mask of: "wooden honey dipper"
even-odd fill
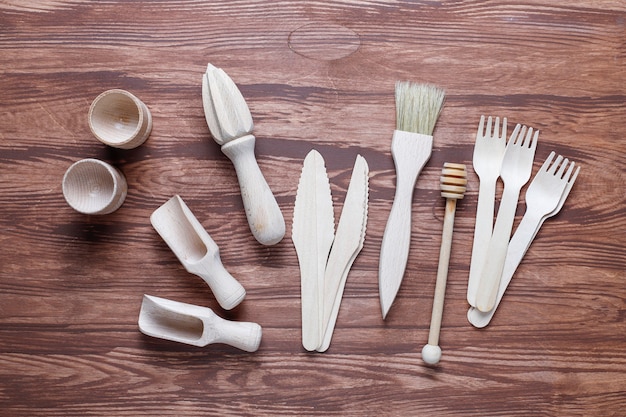
[[[466,166],[462,164],[449,163],[445,163],[442,172],[440,179],[441,194],[446,200],[445,213],[436,284],[428,339],[428,343],[422,348],[422,358],[428,364],[434,365],[438,363],[442,354],[441,349],[438,345],[442,318],[445,292],[448,270],[456,205],[457,199],[462,199],[466,190]]]

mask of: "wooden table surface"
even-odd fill
[[[626,405],[625,155],[626,151],[626,5],[622,0],[484,1],[165,1],[3,0],[0,11],[0,416],[154,415],[481,416],[624,416]],[[465,298],[479,183],[470,165],[480,114],[506,116],[510,127],[522,122],[540,130],[534,173],[552,150],[580,163],[581,173],[561,213],[546,222],[525,257],[491,325],[479,331],[467,322]],[[365,246],[350,272],[332,344],[327,354],[309,354],[301,346],[299,265],[290,235],[295,195],[304,156],[315,148],[325,157],[338,219],[355,157],[363,154],[370,166],[369,219]],[[411,251],[402,287],[387,319],[382,321],[378,296],[378,264],[382,235],[395,190],[395,171],[390,153],[391,134],[395,126],[394,85],[397,80],[434,83],[446,89],[446,102],[435,129],[433,154],[417,183],[414,197]],[[208,62],[224,69],[240,87],[255,120],[256,156],[284,214],[288,233],[279,244],[266,248],[255,241],[248,228],[234,170],[208,131],[201,102],[201,78]],[[180,194],[220,247],[223,264],[247,288],[247,299],[231,313],[220,309],[206,284],[186,271],[151,226],[148,216],[174,194]],[[221,345],[198,348],[146,336],[138,331],[137,320],[143,293],[210,307],[224,318],[259,322],[264,336],[256,354]],[[458,206],[441,336],[443,359],[435,369],[424,365],[420,353],[428,332],[445,204],[437,188],[443,162],[460,162],[470,166],[468,192]],[[92,99],[109,88],[125,88],[140,97],[151,110],[155,127],[146,143],[135,150],[116,150],[99,143],[88,129],[87,114]],[[130,189],[124,205],[112,215],[79,215],[66,204],[60,188],[64,172],[75,160],[92,157],[110,162],[125,174]],[[526,208],[522,191],[515,224]]]

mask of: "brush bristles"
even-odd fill
[[[395,91],[396,103],[396,129],[398,130],[428,135],[431,136],[443,105],[445,94],[444,90],[433,85],[427,84],[418,84],[410,82],[397,82]]]
[[[442,175],[440,178],[440,186],[442,197],[449,199],[462,199],[466,190],[467,179],[466,178],[466,166],[463,164],[445,163],[442,171]]]

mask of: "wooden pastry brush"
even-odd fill
[[[392,138],[391,151],[397,174],[395,195],[389,218],[384,232],[380,254],[379,275],[379,289],[383,320],[385,318],[398,292],[405,270],[408,257],[411,234],[411,219],[412,199],[415,183],[419,174],[431,155],[433,140],[432,134],[443,104],[445,94],[443,90],[433,85],[398,82],[395,89],[396,105],[396,119],[397,125]]]

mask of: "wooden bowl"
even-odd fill
[[[149,137],[152,127],[152,119],[150,111],[144,103],[128,91],[117,89],[113,89],[104,92],[94,99],[90,107],[88,118],[90,129],[99,141],[116,148],[131,149],[140,145]]]
[[[68,204],[77,211],[86,214],[109,214],[118,209],[124,201],[127,193],[127,184],[124,176],[114,167],[102,161],[95,159],[83,159],[70,166],[64,175],[62,183],[63,194]]]

